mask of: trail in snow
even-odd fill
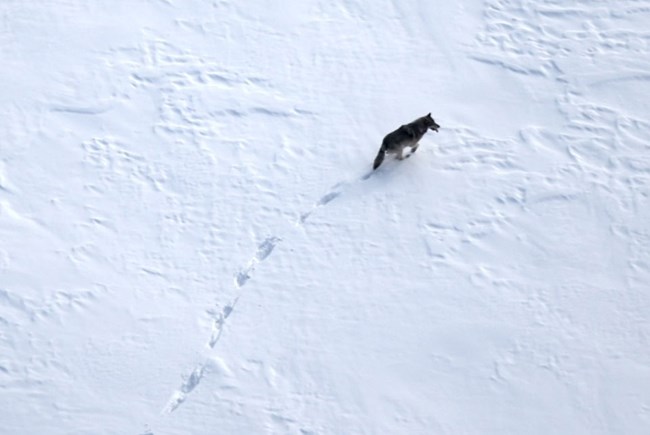
[[[213,317],[212,331],[206,345],[210,350],[214,349],[222,335],[226,321],[233,312],[242,294],[243,288],[252,277],[257,266],[268,258],[276,247],[285,239],[290,239],[290,234],[270,235],[259,245],[255,254],[235,275],[233,287],[237,290],[237,294],[231,301],[222,308],[214,307],[207,311],[211,313],[218,311]],[[185,402],[189,395],[200,383],[205,373],[214,362],[212,355],[208,354],[203,362],[197,364],[178,389],[174,392],[163,409],[163,413],[172,413]],[[300,215],[299,219],[295,221],[294,227],[302,228],[314,212],[330,203],[352,186],[357,183],[365,181],[382,169],[375,171],[370,171],[355,180],[338,182],[316,201],[312,208]]]

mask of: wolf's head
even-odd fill
[[[438,130],[440,127],[431,116],[431,113],[430,113],[424,117],[427,127],[428,128],[434,131],[438,132]]]

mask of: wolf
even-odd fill
[[[429,129],[437,132],[440,127],[434,120],[430,113],[419,118],[408,124],[403,125],[394,131],[385,136],[379,151],[374,161],[373,170],[376,170],[382,163],[386,153],[396,153],[399,160],[404,159],[403,153],[404,147],[411,147],[411,153],[405,157],[408,157],[416,151],[419,145],[419,141]]]

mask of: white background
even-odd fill
[[[650,2],[646,0],[326,1],[11,0],[0,3],[0,434],[650,434]],[[400,163],[390,158],[366,180],[384,134],[429,112],[443,128],[424,137],[417,155]]]

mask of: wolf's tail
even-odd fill
[[[373,170],[375,170],[381,165],[383,161],[385,156],[385,152],[383,146],[382,146],[379,151],[379,152],[376,157],[373,164]]]

